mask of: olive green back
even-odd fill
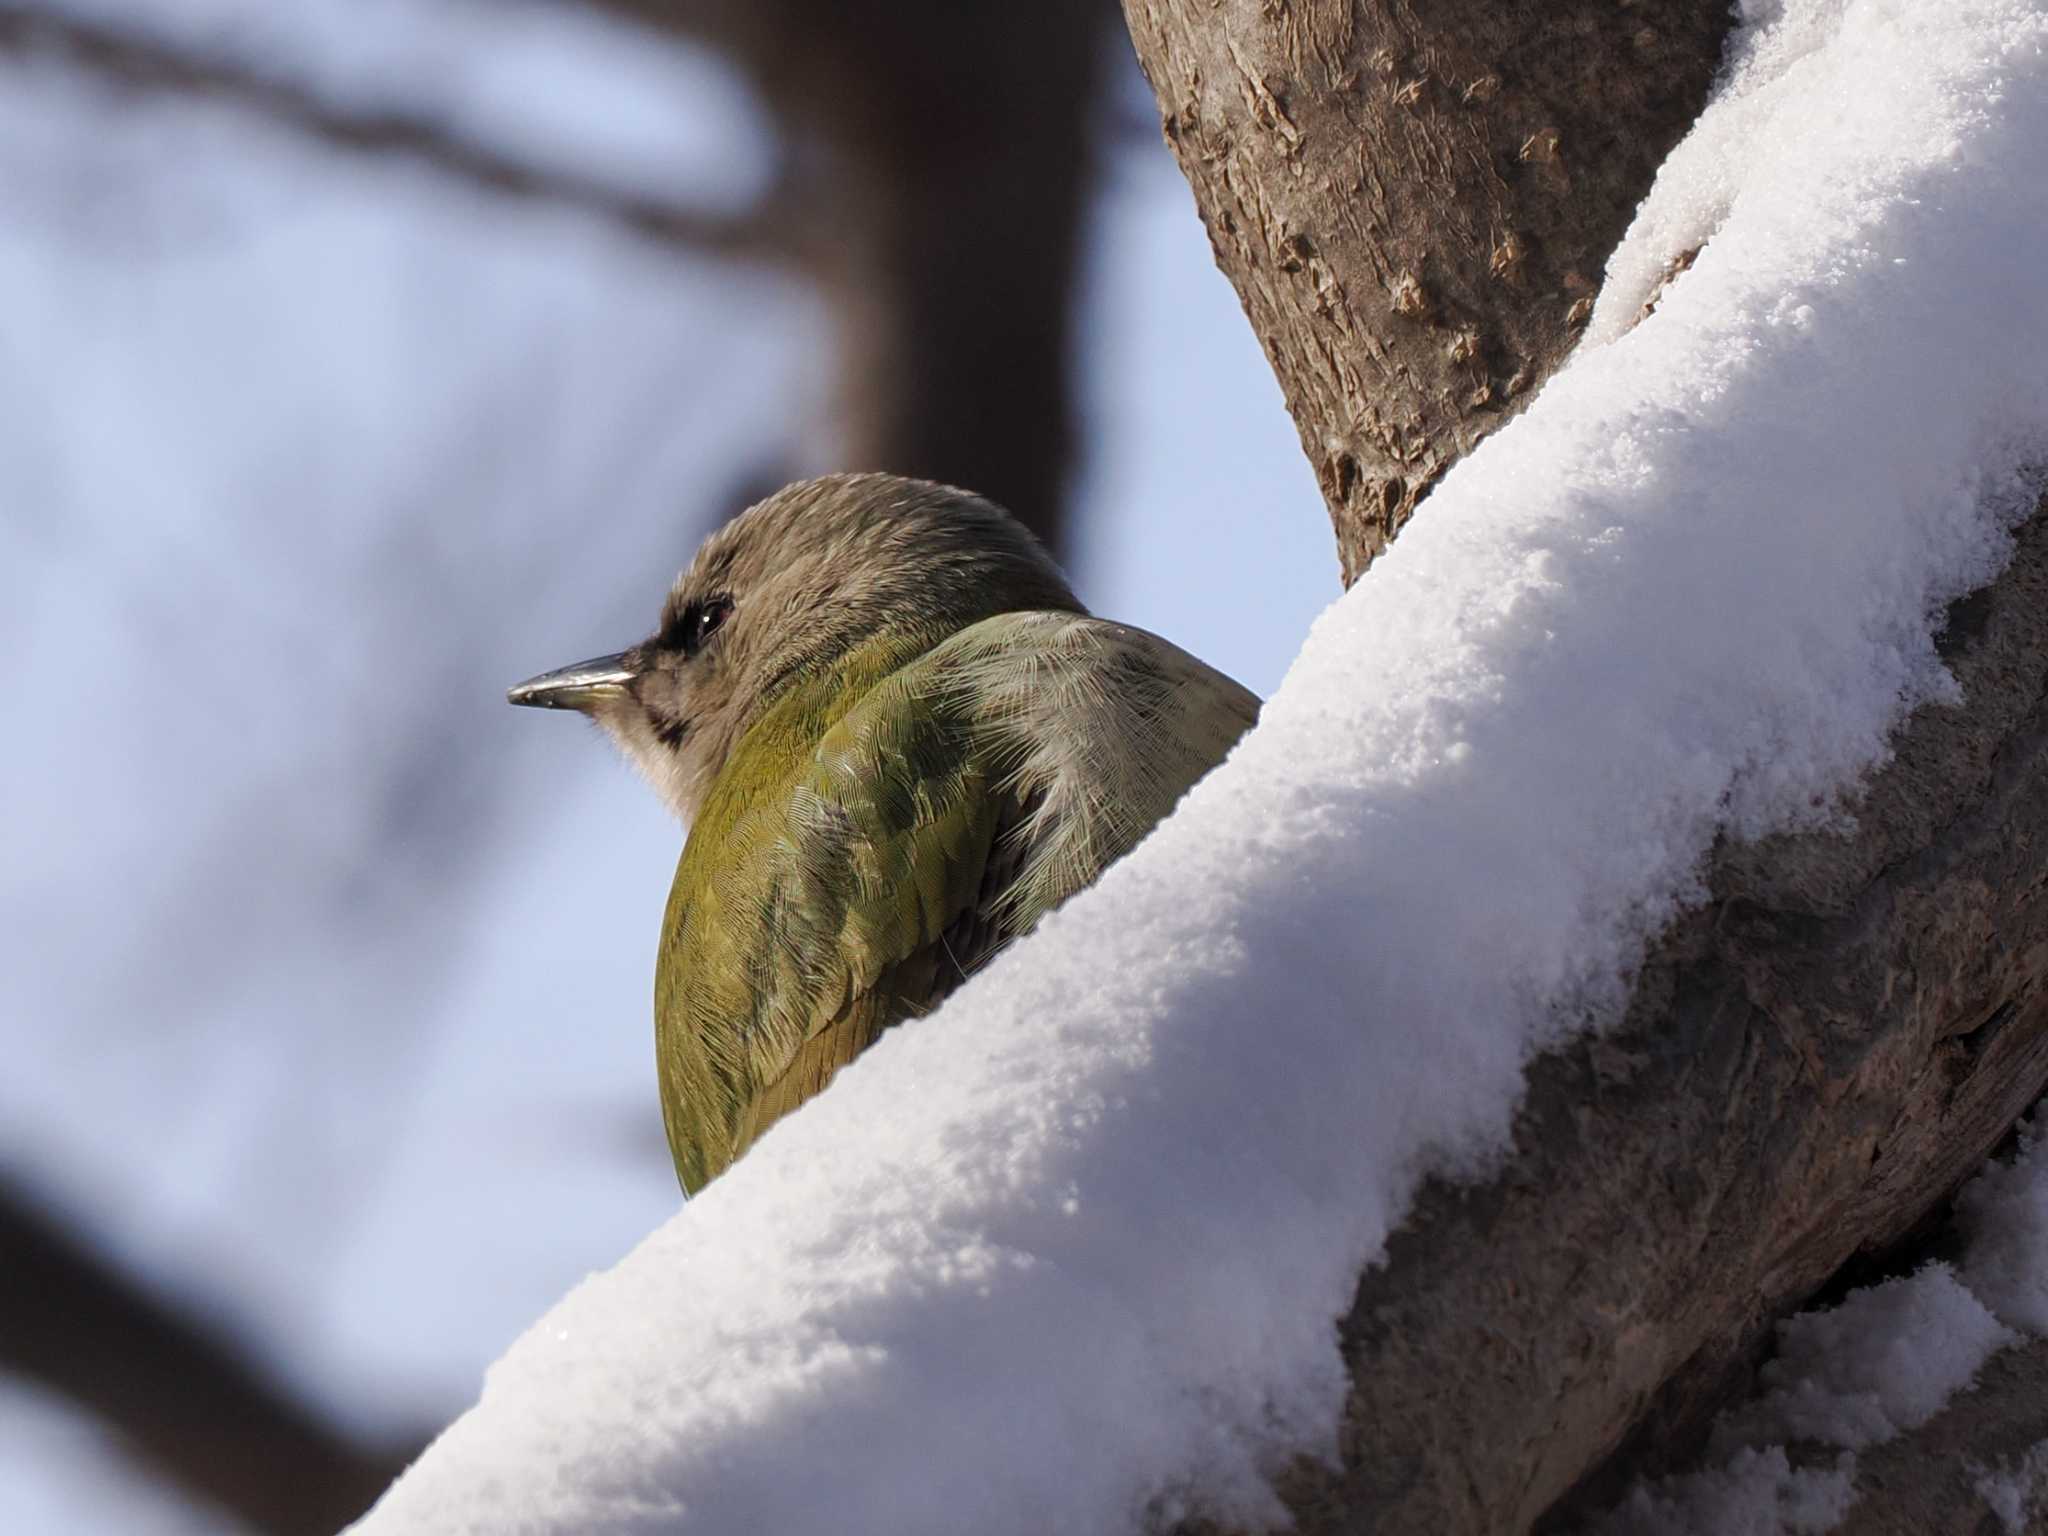
[[[920,636],[884,636],[793,687],[747,732],[709,793],[683,850],[667,910],[656,978],[657,1051],[670,1148],[683,1186],[693,1194],[893,1023],[928,1010],[955,985],[1138,841],[1256,717],[1257,699],[1214,670],[1146,632],[1067,613],[1024,612],[983,620],[933,645]]]

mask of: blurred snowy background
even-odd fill
[[[0,919],[0,1531],[314,1530],[474,1397],[483,1366],[577,1277],[612,1262],[676,1205],[650,1072],[652,942],[680,836],[591,731],[504,707],[507,682],[637,638],[696,540],[753,495],[804,471],[871,466],[942,475],[998,495],[1055,540],[1097,610],[1158,630],[1268,693],[1337,583],[1328,526],[1279,394],[1207,245],[1108,0],[902,0],[885,18],[829,0],[0,0],[0,622],[9,687]]]

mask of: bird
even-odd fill
[[[688,829],[661,926],[655,986],[656,1050],[666,1136],[681,1187],[692,1197],[893,1024],[931,1012],[953,989],[1136,844],[1256,721],[1257,696],[1156,634],[1090,615],[1037,538],[997,504],[957,487],[869,472],[798,481],[750,506],[708,537],[667,594],[654,634],[627,650],[538,675],[509,689],[511,704],[581,711],[601,727]]]

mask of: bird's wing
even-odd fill
[[[922,1012],[1137,841],[1231,745],[1256,715],[1257,699],[1223,676],[1146,632],[1066,613],[1017,613],[986,620],[957,634],[869,689],[783,778],[725,821],[725,835],[691,840],[676,874],[657,978],[657,1021],[665,1113],[679,1176],[693,1194],[776,1120],[817,1091],[886,1027]]]
[[[1005,615],[970,628],[953,638],[944,683],[970,700],[979,745],[997,772],[996,782],[1026,813],[1013,832],[1026,863],[1002,898],[1020,934],[1137,844],[1230,749],[1258,717],[1259,699],[1241,685],[1160,637],[1136,628],[1086,616],[1033,612]]]
[[[841,1007],[809,1034],[781,1074],[760,1088],[741,1117],[733,1156],[737,1156],[771,1125],[812,1096],[891,1024],[928,1012],[1015,936],[1006,922],[1005,897],[1025,866],[1023,839],[1011,835],[1023,823],[1023,811],[1012,802],[998,801],[976,891],[930,941],[920,940],[912,951],[879,971],[873,984],[848,996]]]

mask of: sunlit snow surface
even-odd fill
[[[32,51],[0,69],[0,637],[14,667],[0,800],[17,807],[0,875],[0,1163],[143,1283],[219,1322],[266,1369],[367,1438],[434,1427],[474,1398],[485,1366],[576,1278],[615,1259],[677,1204],[649,1068],[648,977],[679,831],[592,730],[504,706],[506,681],[640,634],[698,534],[761,475],[835,463],[817,428],[831,342],[803,291],[754,270],[710,268],[558,207],[492,198],[406,161],[329,151],[212,97],[105,90],[57,56]],[[1119,136],[1093,188],[1083,296],[1074,579],[1091,607],[1171,636],[1264,694],[1338,584],[1332,536],[1292,424],[1163,142]],[[642,35],[576,40],[568,7],[489,0],[64,0],[64,6],[219,49],[348,105],[409,100],[490,143],[509,132],[479,101],[545,96],[521,121],[573,169],[692,203],[737,196],[764,149],[742,136],[694,80],[704,61]],[[0,1533],[139,1529],[138,1496],[114,1442],[25,1391],[0,1395]],[[1121,88],[1151,107],[1133,63]]]
[[[1109,1530],[1183,1500],[1240,1519],[1278,1513],[1260,1471],[1285,1452],[1332,1450],[1343,1381],[1330,1324],[1428,1168],[1477,1168],[1502,1142],[1528,1053],[1611,1008],[1645,940],[1689,894],[1711,835],[1804,823],[1876,756],[1904,710],[1947,689],[1929,634],[1942,603],[1995,572],[2023,497],[2016,469],[2048,423],[2048,291],[2038,280],[2048,209],[2037,153],[2048,140],[2048,4],[1892,2],[1753,6],[1743,67],[1676,168],[1619,272],[1654,270],[1684,245],[1712,238],[1650,322],[1580,356],[1529,412],[1453,474],[1392,552],[1322,619],[1254,736],[1146,846],[928,1020],[902,1027],[623,1263],[573,1292],[494,1367],[482,1397],[364,1523],[367,1531]]]

